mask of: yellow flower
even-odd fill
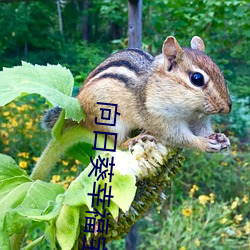
[[[186,250],[186,247],[182,246],[179,250]]]
[[[249,201],[249,199],[248,195],[244,195],[243,200],[243,201],[246,205]]]
[[[228,219],[224,217],[224,219],[223,217],[220,221],[220,224],[225,224],[226,223]]]
[[[36,162],[38,161],[39,157],[32,157],[33,161]]]
[[[232,204],[231,207],[231,209],[235,209],[239,204],[239,199],[237,196],[235,200]]]
[[[238,214],[240,215],[235,215],[234,218],[235,223],[238,224],[243,220],[243,218],[242,214]]]
[[[223,232],[222,234],[221,232],[221,237],[224,238],[228,237],[227,236],[227,234]]]
[[[31,120],[27,122],[26,123],[26,127],[27,129],[31,129],[33,125],[33,121]]]
[[[69,163],[66,161],[62,160],[62,164],[65,166],[68,166]]]
[[[182,210],[182,214],[187,217],[189,217],[192,213],[192,209],[189,207],[184,208]]]
[[[82,163],[78,160],[75,160],[75,164],[79,165],[80,164]]]
[[[29,158],[29,152],[21,152],[17,154],[19,155],[17,156],[25,158]]]
[[[198,198],[200,204],[202,204],[204,206],[210,199],[208,196],[204,195],[200,195]]]
[[[76,178],[73,176],[67,176],[66,179],[67,182],[71,182]]]
[[[8,136],[9,136],[7,132],[3,130],[0,130],[0,133],[1,137],[8,138]]]
[[[12,102],[13,103],[11,103],[8,105],[12,108],[16,108],[16,104]]]
[[[28,167],[28,163],[25,161],[21,161],[20,163],[19,161],[19,165],[22,169],[26,169]]]
[[[193,185],[189,193],[189,196],[192,198],[195,192],[199,190],[199,187],[197,185]]]
[[[17,127],[18,125],[18,123],[17,122],[14,118],[11,122],[12,127]]]
[[[74,165],[71,167],[71,171],[76,172],[77,172],[77,168],[76,165]]]
[[[237,150],[233,150],[235,151],[232,151],[232,153],[234,156],[237,155]]]
[[[242,234],[241,230],[236,230],[236,236],[241,237],[243,233]]]
[[[250,222],[249,221],[247,222],[246,223],[244,227],[244,230],[246,234],[250,234]]]
[[[52,178],[51,182],[54,183],[55,183],[59,182],[61,177],[59,176],[61,175],[53,175]]]
[[[221,162],[221,165],[226,167],[227,165],[228,167],[228,163],[226,162]]]
[[[4,117],[5,116],[9,116],[9,112],[8,111],[4,111],[6,112],[3,112]]]
[[[210,193],[209,195],[210,199],[210,203],[212,204],[216,201],[213,200],[215,200],[215,196],[214,193]]]
[[[65,182],[64,181],[63,186],[66,191],[67,187],[68,189],[69,183]]]
[[[200,247],[201,243],[199,239],[197,237],[194,242],[197,247]]]

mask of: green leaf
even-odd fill
[[[79,142],[68,149],[66,153],[73,158],[78,160],[87,166],[90,162],[90,156],[94,158],[95,157],[95,153],[96,151],[92,149],[93,145],[88,143],[80,142]]]
[[[89,178],[88,175],[92,169],[93,168],[91,164],[70,184],[70,185],[68,189],[66,190],[64,204],[66,204],[72,206],[78,206],[87,205],[89,209],[90,207],[91,209],[91,204],[92,198],[87,194],[93,191],[93,183],[96,182],[98,186],[99,181],[96,181],[96,177],[92,174]]]
[[[28,191],[26,196],[23,201],[20,205],[20,207],[27,209],[36,209],[41,211],[41,212],[46,208],[48,201],[52,200],[56,200],[55,199],[57,195],[62,193],[65,191],[63,187],[62,186],[58,184],[48,183],[38,180],[34,182],[33,182]]]
[[[40,237],[33,241],[29,244],[22,248],[20,249],[23,250],[31,250],[40,245],[44,240],[45,236],[43,235],[41,236]]]
[[[3,198],[14,189],[18,186],[22,184],[23,183],[27,182],[31,182],[30,178],[29,178],[25,176],[16,176],[18,177],[13,177],[3,180],[0,181],[0,202],[2,198]]]
[[[64,205],[61,211],[59,216],[56,221],[56,237],[62,249],[69,250],[71,250],[75,243],[76,239],[78,236],[79,220],[80,208],[78,207],[74,207],[66,205]]]
[[[134,198],[136,190],[136,180],[134,176],[130,174],[123,175],[119,172],[118,171],[114,171],[114,175],[112,178],[112,182],[109,184],[113,187],[111,193],[114,197],[112,199],[113,202],[124,212],[128,211],[131,204]],[[103,180],[102,183],[108,182],[107,181],[107,180]],[[119,164],[119,160],[116,160],[117,164]],[[110,211],[113,213],[116,211]]]
[[[6,155],[0,154],[0,181],[3,180],[14,177],[21,176],[26,176],[28,179],[28,176],[16,163],[11,157]]]
[[[73,89],[74,80],[70,71],[64,67],[60,65],[49,65],[45,66],[33,65],[22,61],[22,66],[17,66],[13,68],[4,68],[2,72],[0,72],[0,107],[8,103],[13,100],[18,96],[36,93],[44,97],[54,106],[59,106],[64,109],[66,113],[65,117],[78,121],[78,122],[84,118],[83,110],[80,104],[76,98],[71,97]]]

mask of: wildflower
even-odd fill
[[[200,204],[202,204],[204,206],[210,199],[208,196],[204,195],[200,195],[198,198]]]
[[[67,182],[71,182],[76,178],[73,176],[67,176],[66,179]]]
[[[242,232],[241,230],[236,230],[236,236],[241,237],[243,233]]]
[[[67,187],[68,189],[69,183],[65,182],[64,181],[63,186],[66,191]]]
[[[250,222],[248,221],[247,221],[244,227],[244,230],[246,234],[250,234]]]
[[[4,111],[6,112],[3,112],[3,116],[9,116],[9,112],[8,111]]]
[[[27,158],[28,160],[29,156],[29,152],[22,152],[18,153],[19,158],[20,157]]]
[[[71,167],[71,171],[76,172],[77,172],[77,168],[76,165],[74,165]]]
[[[216,201],[214,201],[215,197],[214,193],[210,193],[209,195],[210,199],[210,203],[212,204]]]
[[[27,129],[31,129],[33,125],[33,121],[31,120],[27,122],[26,123],[26,127]]]
[[[184,208],[182,210],[182,214],[187,217],[189,217],[192,213],[192,209],[189,207]]]
[[[232,204],[231,207],[231,209],[235,209],[239,204],[239,199],[237,196],[235,200]]]
[[[79,165],[80,164],[82,163],[78,160],[75,160],[75,164]]]
[[[227,233],[223,233],[225,232],[221,233],[221,238],[223,239],[227,237],[228,236]]]
[[[51,182],[54,183],[58,183],[59,182],[61,177],[59,176],[61,175],[53,175],[52,178]]]
[[[18,125],[17,121],[14,119],[12,120],[11,121],[11,126],[13,127],[17,127]]]
[[[189,196],[192,198],[195,192],[199,190],[199,187],[197,185],[193,185],[189,193]]]
[[[243,218],[242,214],[238,214],[240,215],[235,215],[234,218],[235,223],[238,224],[243,220]]]
[[[186,247],[182,246],[179,250],[186,250]]]
[[[68,166],[69,163],[67,161],[63,160],[62,161],[63,166]]]
[[[201,243],[199,239],[197,237],[194,242],[197,247],[200,247]]]
[[[247,204],[249,200],[249,199],[248,195],[244,195],[243,200],[244,203]]]
[[[28,163],[26,161],[23,161],[19,162],[19,164],[20,168],[25,169],[28,167]]]
[[[16,104],[13,102],[8,105],[12,108],[16,108]]]
[[[226,162],[221,162],[221,165],[226,167],[227,165],[228,167],[228,163]]]
[[[7,132],[3,130],[0,130],[0,134],[2,138],[8,138],[8,136],[9,136]]]
[[[32,157],[32,160],[35,162],[37,162],[39,158],[40,157]]]
[[[228,219],[224,217],[225,218],[223,218],[220,220],[220,224],[225,224],[228,220]]]
[[[232,153],[234,156],[237,155],[237,150],[233,150]]]

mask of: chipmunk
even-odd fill
[[[210,114],[226,114],[230,112],[232,106],[225,80],[218,66],[204,53],[205,47],[202,39],[195,35],[191,41],[191,48],[182,48],[174,36],[168,36],[164,42],[162,48],[162,54],[155,57],[140,49],[126,49],[112,55],[93,70],[88,76],[77,97],[87,116],[81,124],[91,130],[118,133],[117,143],[122,147],[128,147],[129,143],[140,138],[153,139],[165,145],[196,148],[208,152],[218,152],[226,149],[231,145],[228,139],[223,133],[214,133],[210,120]],[[105,109],[108,106],[96,104],[97,102],[118,104],[119,115],[116,120],[116,126],[96,125],[95,118],[101,116],[101,108]],[[130,132],[136,129],[143,130],[143,133],[134,138],[129,138]]]

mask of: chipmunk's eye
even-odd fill
[[[196,86],[200,87],[204,85],[204,78],[202,74],[198,72],[194,72],[196,73],[191,73],[190,75],[190,79],[192,83]]]

